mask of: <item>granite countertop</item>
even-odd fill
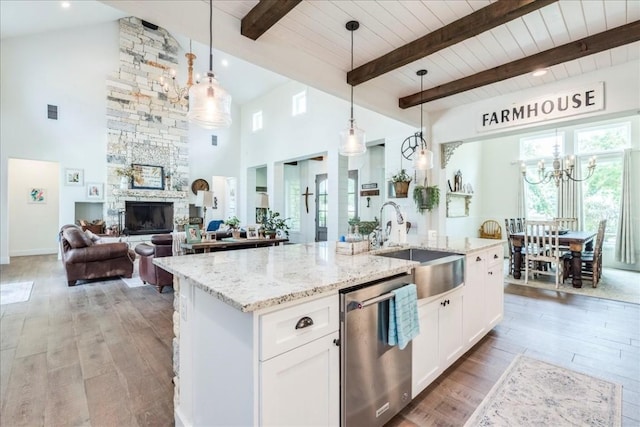
[[[351,256],[336,254],[335,242],[298,244],[170,257],[155,258],[153,263],[178,276],[191,280],[194,285],[243,312],[250,312],[305,297],[324,293],[408,272],[419,263],[412,261],[376,256],[375,253],[397,249],[401,246]],[[403,246],[449,251],[464,254],[503,243],[484,239],[452,239],[444,237],[433,241],[419,240]]]

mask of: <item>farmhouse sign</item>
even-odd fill
[[[546,95],[536,99],[515,103],[510,106],[492,111],[483,111],[478,115],[477,130],[481,132],[508,127],[521,125],[554,119],[604,110],[604,82],[598,82],[558,93]]]

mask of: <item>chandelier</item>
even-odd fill
[[[425,171],[433,168],[433,152],[427,148],[427,144],[423,136],[423,104],[422,100],[423,86],[423,77],[427,74],[427,70],[423,69],[416,71],[416,73],[420,78],[421,83],[420,92],[421,96],[420,111],[420,131],[406,138],[401,145],[401,152],[404,158],[410,161],[413,157],[413,165],[415,170]]]
[[[188,71],[188,75],[186,84],[184,87],[180,87],[176,80],[176,73],[175,69],[167,67],[162,67],[164,71],[163,75],[160,80],[163,90],[170,102],[175,104],[188,105],[189,89],[194,85],[193,74],[193,66],[196,55],[192,53],[191,39],[189,52],[184,55],[187,59]],[[196,76],[196,83],[199,83],[199,76]]]
[[[575,172],[575,156],[568,156],[564,158],[560,158],[559,145],[557,142],[554,146],[554,157],[552,162],[553,170],[546,170],[544,160],[540,160],[537,165],[538,169],[538,180],[534,180],[527,177],[526,172],[526,166],[524,162],[521,163],[521,171],[523,178],[527,183],[535,185],[547,183],[553,179],[557,187],[562,182],[574,181],[575,182],[581,182],[590,178],[594,173],[596,165],[596,159],[594,155],[589,159],[587,167],[587,176],[583,178],[576,177]]]

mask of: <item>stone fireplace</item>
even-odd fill
[[[173,229],[173,202],[125,201],[124,229],[126,234],[132,235],[170,233]]]
[[[187,106],[180,103],[173,103],[165,94],[160,79],[165,70],[178,68],[178,56],[181,49],[172,35],[162,28],[151,25],[134,17],[119,19],[120,37],[120,68],[107,79],[107,183],[105,191],[104,217],[108,226],[120,225],[120,217],[126,210],[127,202],[173,203],[172,220],[188,217],[188,201],[186,189],[188,182],[188,124],[186,120]],[[135,163],[162,167],[165,175],[163,189],[141,189],[121,188],[121,178],[116,174],[116,170],[125,168]]]

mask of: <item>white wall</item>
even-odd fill
[[[75,201],[86,201],[86,186],[73,187],[60,185],[65,168],[84,168],[84,182],[106,182],[106,143],[107,139],[106,116],[106,79],[119,68],[119,39],[118,22],[109,23],[2,40],[0,44],[1,89],[0,94],[1,127],[0,132],[1,149],[0,162],[0,235],[7,236],[11,226],[8,214],[8,158],[14,158],[58,162],[60,169],[57,181],[60,186],[58,223],[48,232],[56,234],[60,226],[75,222]],[[195,178],[211,179],[213,175],[238,176],[240,161],[240,142],[239,131],[241,119],[238,107],[232,109],[233,125],[227,130],[209,131],[193,126],[189,130],[190,178],[186,189],[191,204],[195,199],[189,186]],[[8,239],[0,239],[0,263],[9,263]],[[47,104],[58,105],[59,120],[47,120]],[[218,147],[211,147],[211,133],[218,134]]]
[[[268,187],[272,209],[283,210],[280,206],[284,202],[277,197],[278,193],[282,193],[282,188],[276,186],[276,171],[275,164],[283,161],[305,159],[317,155],[327,154],[327,171],[330,181],[330,186],[335,185],[329,196],[330,206],[343,206],[338,198],[338,183],[333,181],[340,175],[339,169],[347,170],[347,164],[342,165],[337,153],[339,132],[348,126],[350,103],[297,82],[289,82],[242,106],[242,170],[266,164],[268,169]],[[392,150],[392,156],[400,156],[400,143],[407,136],[414,133],[416,129],[405,124],[357,106],[354,106],[354,116],[358,126],[366,131],[367,140],[383,140],[387,142],[386,151]],[[307,89],[307,114],[291,117],[291,97]],[[329,240],[336,240],[346,227],[346,219],[343,227],[339,216],[341,209],[332,209],[328,232]],[[252,114],[258,111],[263,111],[263,129],[256,132],[252,132]],[[241,192],[241,197],[252,192],[248,192],[245,185]],[[251,217],[252,212],[243,212],[243,217]]]
[[[58,243],[57,239],[59,206],[59,166],[57,162],[48,162],[17,159],[8,159],[8,202],[10,227],[8,237],[9,251],[9,256],[53,254],[58,253]],[[44,188],[45,203],[30,203],[29,193],[32,188]]]
[[[640,61],[636,60],[627,63],[555,82],[466,105],[430,114],[433,139],[438,144],[445,142],[477,140],[534,130],[546,126],[552,126],[558,123],[570,123],[574,121],[597,120],[612,116],[618,116],[636,112],[640,106]],[[577,116],[486,132],[478,132],[475,127],[482,113],[502,108],[511,104],[577,87],[585,84],[594,83],[604,81],[605,93],[605,110]]]

